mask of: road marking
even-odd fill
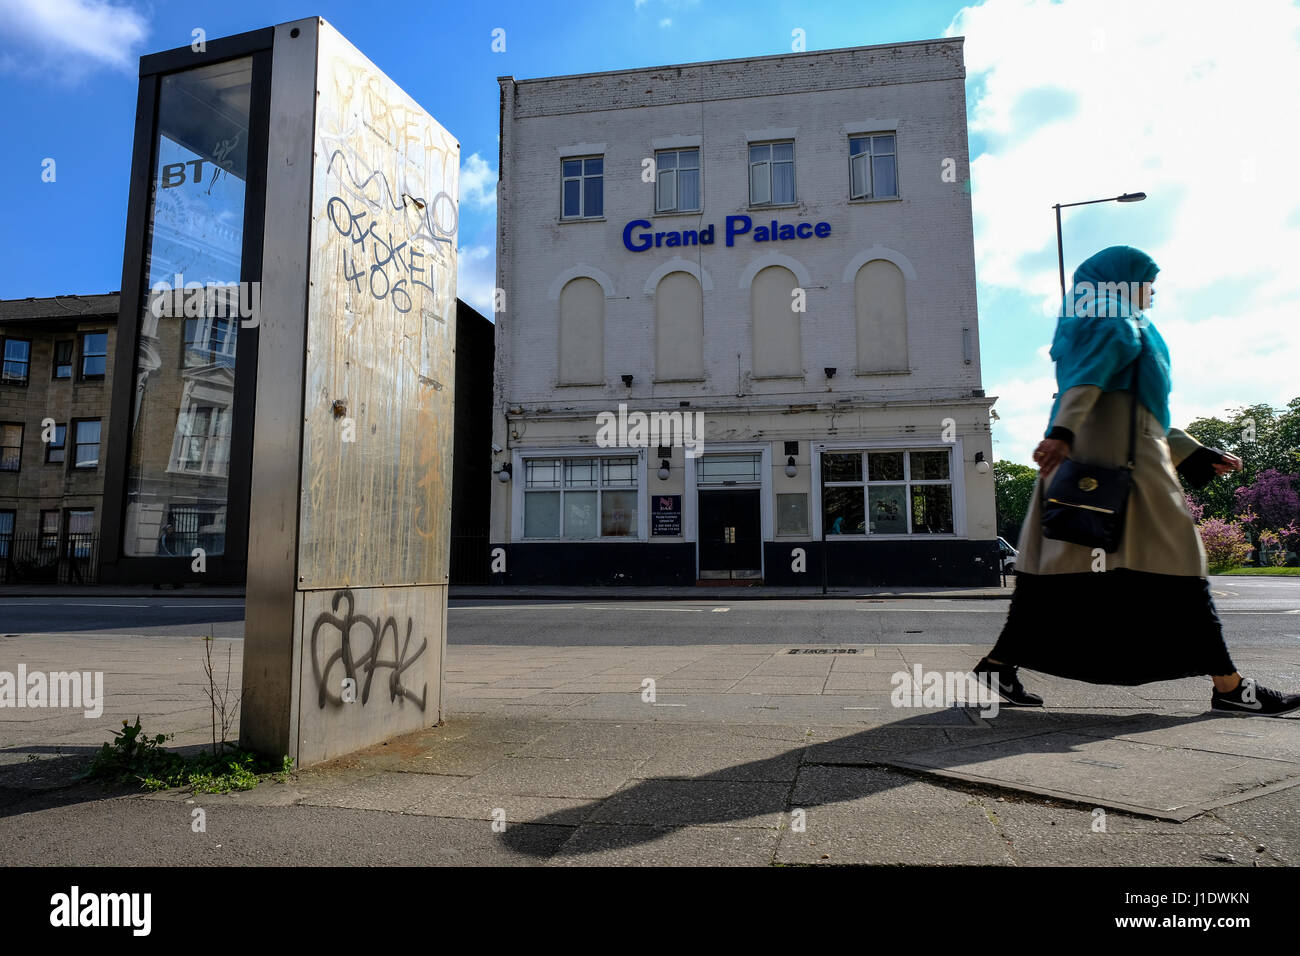
[[[716,607],[712,609],[712,613],[722,613],[727,612],[731,609],[728,607]]]
[[[877,707],[855,706],[846,706],[841,709],[848,710],[878,710],[882,708]]]
[[[493,605],[471,606],[462,605],[458,606],[449,606],[448,610],[525,610],[548,609],[572,609],[575,605]]]
[[[905,613],[923,614],[928,613],[988,613],[1005,614],[1008,610],[1001,608],[956,608],[950,609],[920,608],[873,607],[869,608],[859,607],[854,609],[860,611],[879,612],[883,611]]]
[[[62,606],[81,607],[127,608],[147,608],[154,607],[154,605],[124,604],[83,603],[78,603],[68,602]]]
[[[669,703],[656,703],[652,706],[669,707],[686,707],[687,705],[683,704]]]

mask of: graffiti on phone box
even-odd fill
[[[361,181],[355,177],[342,150],[334,150],[326,171],[332,171],[338,159],[352,186],[343,188],[361,208],[357,211],[343,195],[333,194],[326,203],[326,212],[332,227],[341,235],[349,238],[353,250],[341,250],[341,266],[344,280],[358,293],[367,291],[377,301],[389,300],[399,313],[408,313],[413,307],[411,288],[422,287],[435,297],[432,313],[441,319],[436,289],[425,280],[430,270],[423,262],[427,255],[419,246],[419,240],[451,244],[451,238],[442,234],[434,219],[434,209],[444,200],[452,215],[456,215],[455,202],[443,191],[431,202],[404,193],[399,201],[394,195],[384,174],[376,170]],[[391,228],[380,234],[379,214],[388,210],[401,211],[404,219],[414,210],[418,227],[403,239],[396,242]],[[380,197],[372,198],[365,191],[375,180],[382,189]],[[359,268],[354,261],[353,252],[358,252],[363,260]],[[370,239],[368,263],[366,241]],[[454,224],[448,235],[454,234]]]
[[[334,613],[322,612],[317,618],[310,633],[313,672],[318,685],[318,704],[323,709],[327,703],[341,707],[345,702],[342,692],[344,678],[356,682],[358,672],[364,673],[365,679],[360,688],[359,702],[363,707],[368,701],[372,682],[376,669],[391,669],[388,681],[390,702],[410,701],[423,711],[427,700],[427,682],[418,695],[402,683],[402,675],[427,651],[427,637],[410,656],[413,620],[408,616],[405,639],[401,641],[396,618],[391,615],[382,620],[355,613],[355,599],[351,589],[334,592],[331,603]],[[368,648],[358,656],[352,642],[352,631],[359,627],[370,636]],[[321,655],[330,645],[322,646],[322,629],[328,634],[337,633],[338,646],[322,662]],[[391,631],[393,658],[381,659],[384,643]],[[343,674],[334,680],[330,676],[341,661]],[[347,604],[346,613],[339,617],[337,613],[342,602]]]

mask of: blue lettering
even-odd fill
[[[754,230],[753,237],[753,242],[763,242],[768,241],[769,237],[768,226],[760,225]]]
[[[812,224],[807,222],[800,222],[796,228],[797,238],[809,238],[812,234]]]
[[[726,246],[731,247],[734,245],[734,237],[748,233],[752,225],[752,220],[747,215],[731,215],[726,218]],[[744,227],[737,228],[742,222]]]
[[[818,222],[814,228],[814,232],[817,237],[823,238],[829,235],[831,231],[831,227],[830,223],[824,221],[822,222]]]
[[[795,238],[795,231],[794,226],[787,224],[780,225],[779,234],[779,239],[783,241],[787,240],[791,240]]]
[[[708,244],[713,244],[714,240],[714,224],[710,224],[699,232],[699,241],[701,245]]]
[[[635,252],[644,251],[652,245],[651,234],[643,232],[636,237],[637,244],[633,244],[632,232],[635,227],[650,228],[652,223],[645,220],[636,220],[628,222],[623,231],[623,241],[627,250]]]

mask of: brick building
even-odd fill
[[[118,310],[118,294],[0,300],[0,534],[0,582],[93,580],[98,546],[97,530],[103,505],[103,453],[108,441],[111,361]]]
[[[789,584],[836,583],[987,584],[997,577],[989,408],[980,372],[962,46],[958,38],[528,80],[501,77],[497,268],[505,309],[498,313],[492,526],[496,582],[679,584],[718,579]]]

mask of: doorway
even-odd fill
[[[762,578],[761,490],[754,489],[698,490],[699,575],[702,580],[736,580],[753,581]]]

